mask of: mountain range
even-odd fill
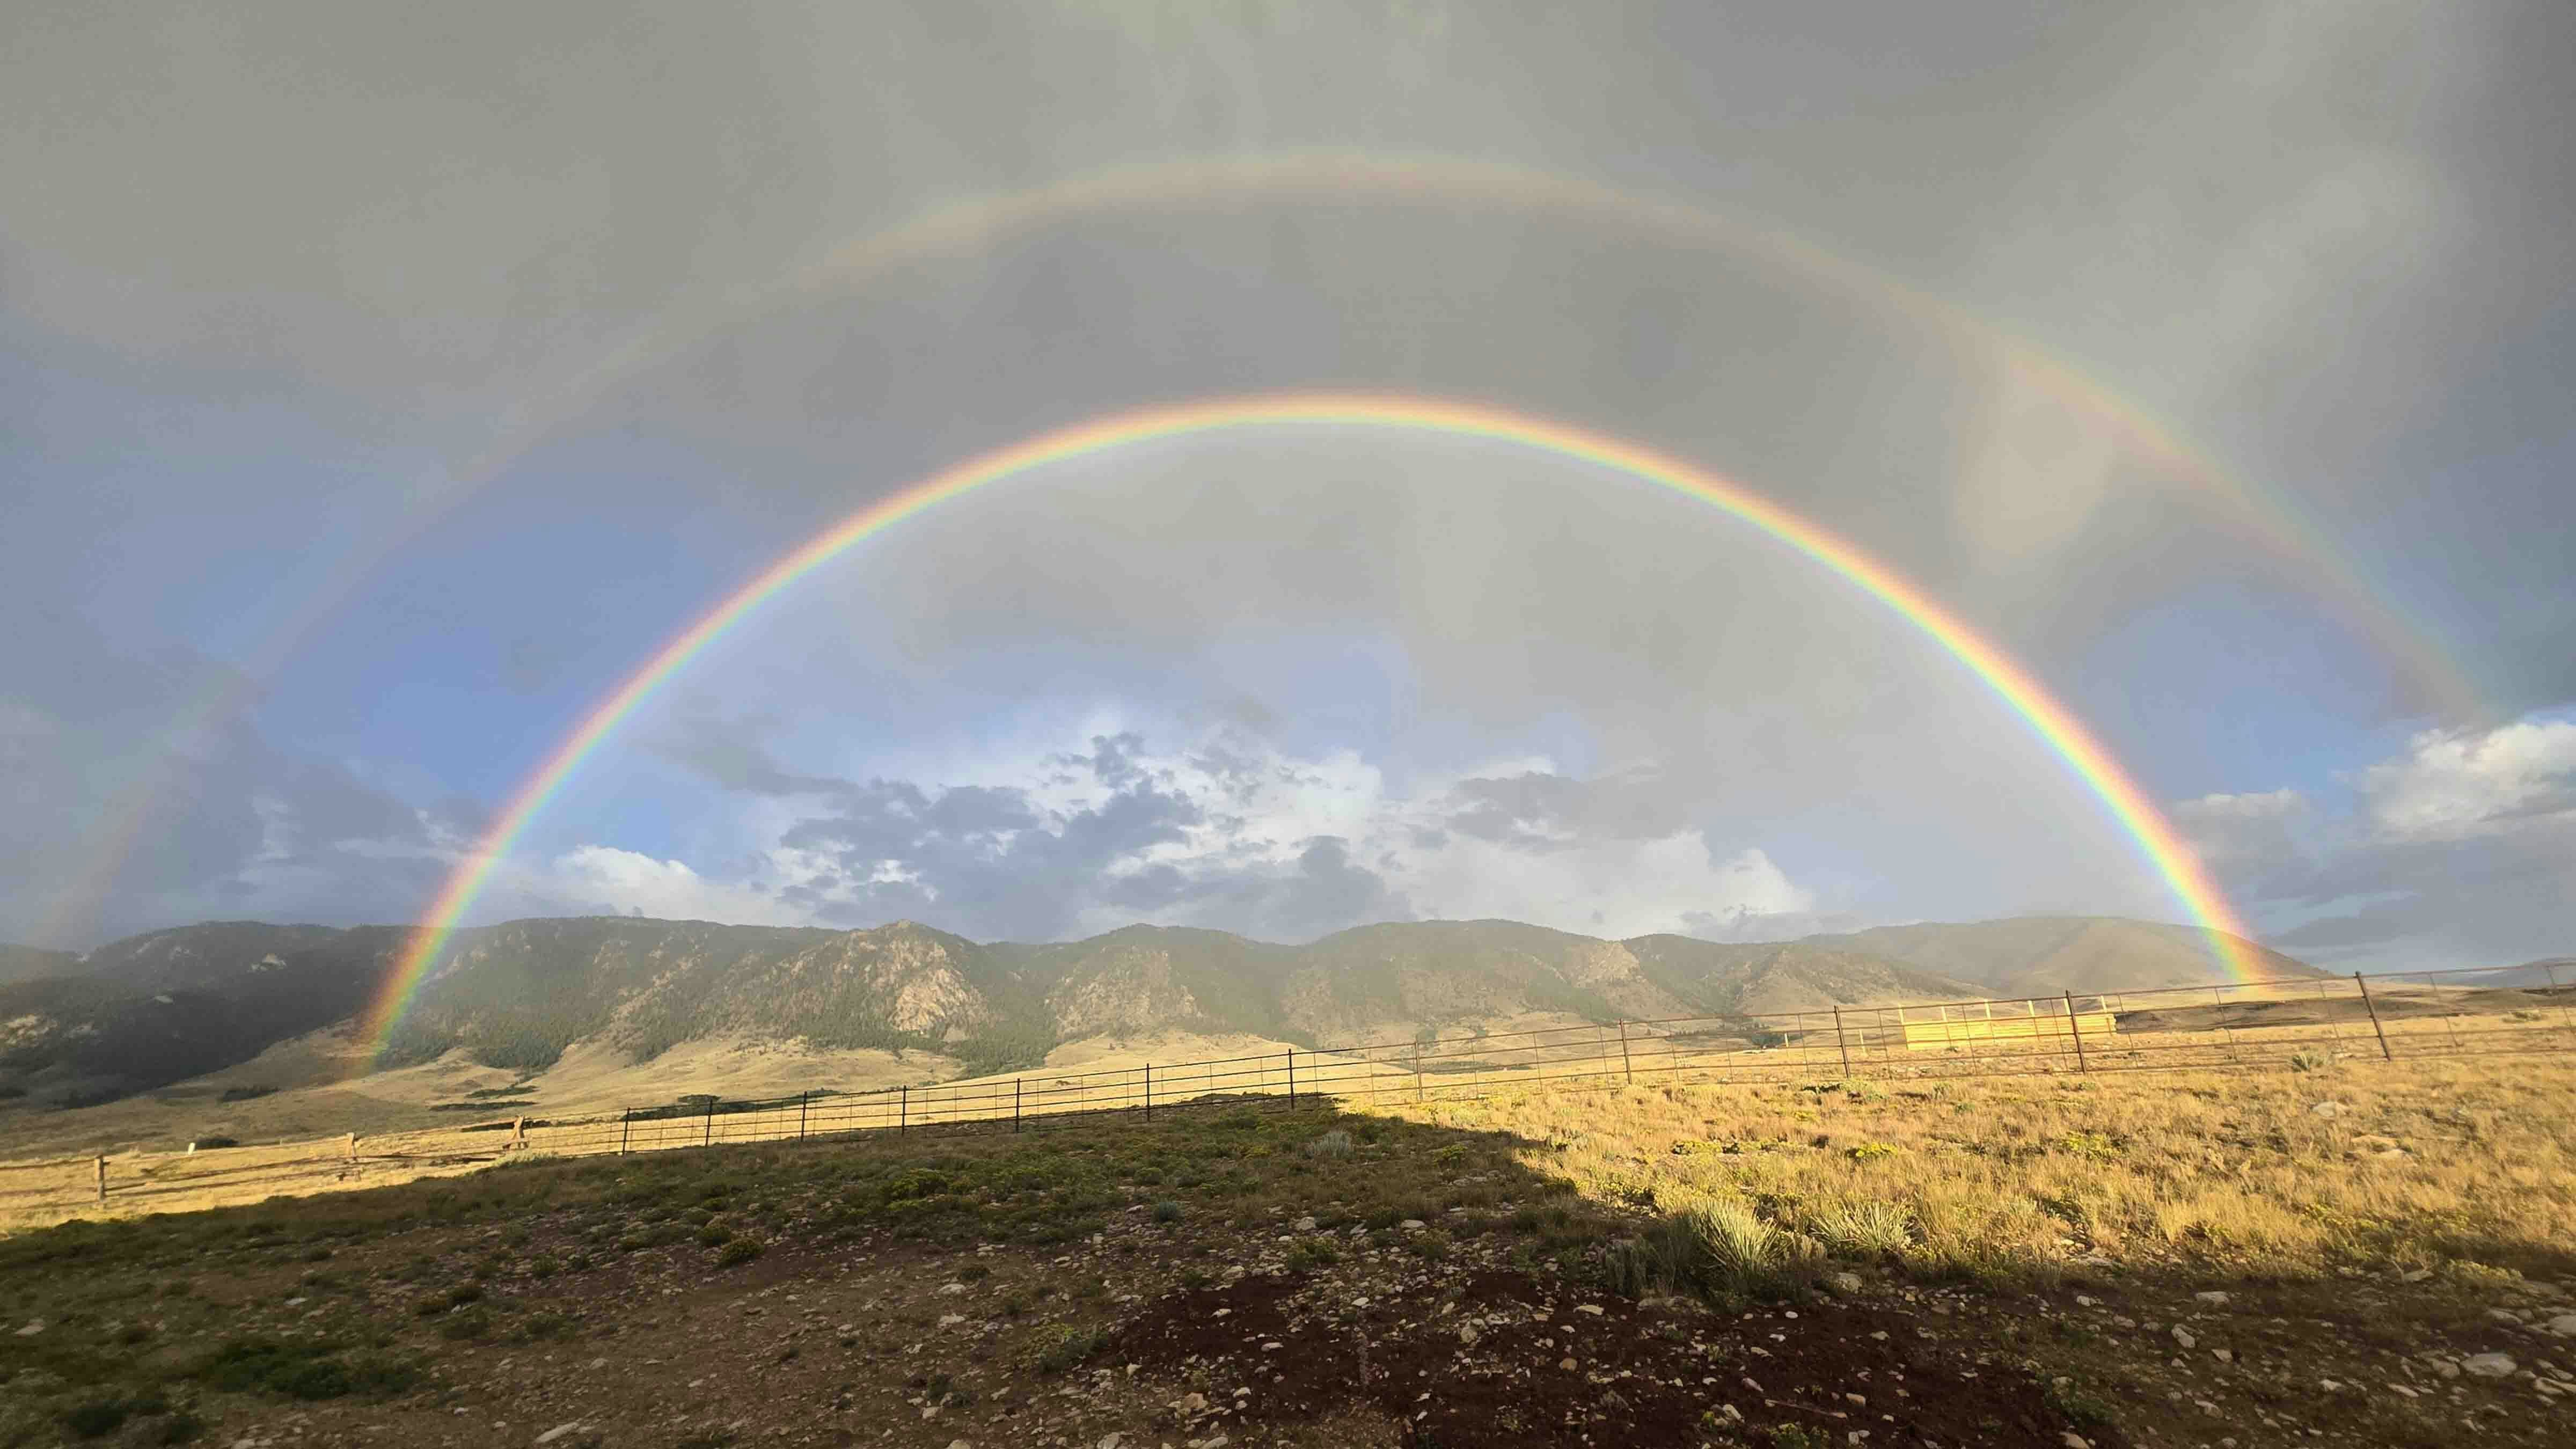
[[[1035,1065],[1070,1043],[1148,1033],[1251,1037],[1323,1047],[1541,1018],[1593,1020],[1757,1013],[2201,983],[2220,978],[2197,930],[2107,917],[2058,917],[1895,927],[1776,943],[1724,944],[1671,934],[1610,941],[1505,920],[1402,922],[1357,927],[1302,945],[1271,944],[1213,930],[1137,925],[1067,944],[978,943],[907,920],[855,931],[606,917],[525,920],[460,931],[388,1043],[380,1065],[396,1068],[459,1053],[487,1066],[539,1072],[579,1044],[647,1062],[689,1042],[791,1040],[822,1048],[933,1052],[971,1074]],[[287,1039],[346,1024],[363,1008],[408,938],[408,930],[217,922],[148,933],[78,956],[16,948],[0,951],[0,1098],[70,1106],[102,1101],[236,1065]],[[2261,953],[2277,975],[2322,974],[2287,955]]]

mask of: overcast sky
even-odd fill
[[[2268,943],[2344,970],[2505,963],[2576,946],[2576,172],[2568,6],[2246,3],[2142,7],[1313,4],[1144,0],[893,7],[22,5],[0,74],[0,939],[73,947],[197,919],[411,920],[552,746],[658,646],[786,549],[945,463],[1116,410],[1225,394],[1338,387],[1471,400],[1634,440],[1727,476],[1883,558],[2018,657],[2158,799]],[[2179,920],[2182,910],[2081,780],[1955,660],[1849,584],[1720,513],[1571,458],[1426,433],[1275,425],[1110,449],[943,505],[844,554],[729,634],[617,729],[530,826],[474,918],[594,911],[852,926],[908,916],[979,938],[1058,939],[1144,919],[1301,940],[1368,920],[1495,915],[1590,932],[1764,939],[1885,922],[2076,910]]]

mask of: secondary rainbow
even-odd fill
[[[1887,565],[1779,505],[1717,474],[1640,446],[1582,428],[1472,403],[1394,395],[1303,393],[1214,400],[1129,411],[1059,429],[964,461],[886,496],[772,563],[670,640],[601,702],[548,754],[446,881],[380,989],[364,1021],[365,1039],[379,1052],[458,926],[519,837],[587,757],[645,700],[742,619],[845,551],[896,523],[981,486],[1037,468],[1148,441],[1241,428],[1299,425],[1415,431],[1502,441],[1615,470],[1716,506],[1847,579],[1942,646],[2015,711],[2101,801],[2211,943],[2216,958],[2239,980],[2257,975],[2247,931],[2191,849],[2091,732],[2012,658]]]

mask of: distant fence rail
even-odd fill
[[[1249,1099],[1414,1103],[1551,1084],[1572,1087],[1662,1082],[1771,1083],[1859,1077],[1894,1080],[2244,1068],[2343,1056],[2391,1061],[2576,1050],[2576,971],[2541,968],[2267,980],[2236,984],[1885,1007],[1832,1006],[1806,1011],[1590,1022],[1497,1034],[1421,1035],[1410,1041],[1312,1048],[1089,1072],[1051,1070],[868,1091],[821,1090],[748,1102],[690,1093],[670,1103],[574,1118],[531,1115],[408,1132],[185,1151],[0,1163],[0,1227],[21,1227],[73,1217],[183,1210],[475,1169],[517,1155],[594,1155],[981,1125],[1016,1131]]]

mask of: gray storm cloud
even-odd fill
[[[773,552],[907,480],[974,452],[1105,411],[1214,393],[1331,386],[1463,396],[1634,437],[1729,474],[1888,559],[2053,678],[2099,671],[2098,640],[2225,586],[2317,605],[2316,563],[2246,543],[2248,507],[2423,625],[2487,695],[2493,718],[2451,719],[2366,636],[2343,635],[2374,725],[2470,729],[2564,701],[2575,614],[2562,476],[2532,462],[2468,507],[2438,465],[2563,413],[2563,365],[2529,311],[2576,267],[2576,181],[2538,137],[2571,130],[2563,7],[2223,4],[2084,14],[2006,4],[1796,17],[1695,6],[1133,3],[684,10],[559,6],[23,7],[0,63],[0,336],[33,361],[0,392],[12,453],[0,600],[109,611],[164,559],[413,546],[435,504],[473,488],[607,517],[626,506],[621,447],[689,458],[674,489]],[[1454,784],[1454,809],[1408,828],[1523,846],[1704,831],[1725,857],[1789,811],[1849,800],[1803,828],[1921,868],[1899,914],[1974,884],[2002,905],[2165,907],[2097,806],[1956,664],[1846,585],[1710,512],[1568,462],[1480,444],[1250,433],[1124,452],[946,506],[797,597],[823,624],[775,653],[932,684],[977,678],[1073,712],[1113,690],[1308,759],[1347,695],[1383,693],[1386,769]],[[0,707],[20,809],[0,824],[0,858],[41,864],[149,777],[169,826],[98,920],[153,924],[258,874],[267,901],[402,915],[442,834],[341,766],[223,720],[216,751],[159,747],[162,721],[108,717],[72,664],[127,651],[185,605],[137,621],[0,640]],[[1179,187],[958,232],[850,285],[777,286],[919,216],[1125,166],[1303,153],[1465,158],[1673,201],[1715,219],[1696,231],[1470,188]],[[53,470],[139,430],[61,400],[89,374],[291,417],[334,466],[190,474],[195,449],[159,440],[169,486],[290,524],[227,540],[71,497]],[[883,782],[851,761],[662,736],[701,778],[734,797],[810,802],[805,847],[850,853],[904,810],[1006,805],[933,778]],[[1237,882],[1139,873],[1126,903],[1305,928],[1340,911],[1412,907],[1345,835],[1322,833]],[[534,699],[595,647],[596,622],[535,604],[484,673]],[[2241,803],[2193,819],[2252,873],[2298,854],[2290,823]],[[1836,288],[1714,234],[1766,237],[1878,282]],[[1580,737],[1544,770],[1456,778],[1541,736]],[[2435,814],[2458,787],[2418,771],[2372,798]],[[1993,339],[2039,339],[2087,377],[2007,365]],[[344,608],[365,621],[416,604],[373,575]],[[53,919],[58,888],[14,887],[0,922]],[[104,529],[133,555],[111,569],[58,542]],[[1956,303],[1988,332],[1929,323],[1912,293]],[[2169,432],[2195,467],[2141,455],[2139,428]],[[355,493],[373,506],[354,541],[330,512]],[[1036,931],[1091,907],[1061,900],[1019,922]],[[736,711],[800,709],[803,681]],[[2443,860],[2509,850],[2487,830]],[[384,842],[339,864],[317,841]],[[175,715],[186,691],[136,688]]]

